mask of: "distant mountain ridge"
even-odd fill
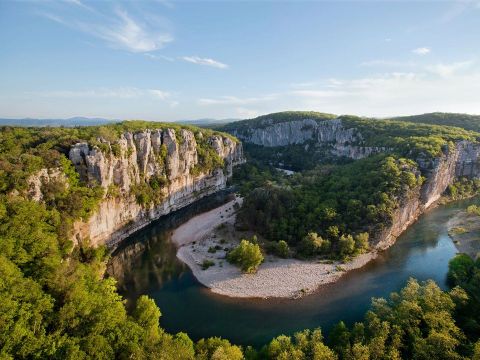
[[[244,126],[265,127],[267,123],[272,124],[304,119],[310,119],[318,121],[329,120],[339,117],[345,117],[332,114],[310,111],[287,111],[263,115],[255,118],[242,120],[233,118],[218,119],[212,118],[190,119],[171,121],[176,123],[224,130],[228,131],[231,128],[238,128]],[[459,113],[450,113],[434,112],[417,115],[402,116],[383,118],[377,120],[393,120],[414,123],[421,123],[435,125],[454,126],[473,131],[480,132],[480,115],[475,115]],[[97,117],[91,118],[78,116],[69,118],[46,119],[26,118],[19,119],[11,118],[0,118],[0,126],[51,127],[59,126],[68,127],[104,125],[123,121],[119,119],[109,119]]]
[[[47,119],[25,118],[18,119],[12,118],[0,118],[0,126],[13,126],[36,127],[64,127],[87,126],[105,125],[123,121],[119,119],[115,119],[80,117],[70,117],[72,118],[60,119],[62,118],[54,119]],[[173,121],[171,122],[187,125],[191,125],[207,127],[212,127],[224,125],[231,122],[237,121],[240,119],[225,119],[203,118],[201,119],[192,119]]]
[[[72,117],[65,119],[45,119],[25,118],[21,119],[7,118],[0,118],[0,126],[20,126],[31,127],[62,126],[66,127],[85,126],[103,125],[118,122],[121,120],[115,119],[96,118],[80,117]]]

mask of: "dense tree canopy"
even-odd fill
[[[391,223],[393,213],[407,193],[416,190],[423,180],[414,162],[406,159],[383,155],[378,155],[341,166],[322,168],[291,177],[279,184],[266,183],[247,194],[238,219],[268,239],[274,241],[285,240],[290,246],[298,246],[298,250],[307,256],[317,253],[336,255],[344,258],[365,251],[368,247],[369,234],[373,235]],[[309,240],[307,235],[314,233],[319,236],[317,240]]]
[[[119,131],[139,129],[145,123],[124,123],[120,125],[79,129],[37,129],[3,128],[0,132],[0,358],[5,359],[327,359],[480,359],[480,262],[461,254],[450,262],[449,281],[453,289],[443,292],[431,281],[423,283],[411,280],[404,289],[387,299],[375,299],[364,320],[351,326],[339,322],[325,337],[319,329],[305,330],[291,336],[281,335],[259,350],[237,346],[224,339],[210,338],[194,342],[184,333],[168,334],[159,325],[161,313],[152,299],[142,295],[128,310],[116,289],[115,279],[104,277],[107,251],[102,247],[94,249],[86,243],[72,247],[71,226],[76,219],[88,218],[104,194],[101,189],[83,184],[65,156],[68,147],[77,141],[118,136]],[[266,237],[276,241],[275,252],[284,257],[297,250],[306,256],[329,253],[341,257],[352,256],[367,249],[369,236],[389,222],[402,194],[416,189],[422,180],[415,163],[397,154],[381,155],[342,166],[326,166],[287,179],[269,167],[269,173],[247,171],[249,178],[242,186],[253,195],[245,199],[246,208],[255,209],[255,220],[243,212],[242,218]],[[65,174],[66,182],[49,184],[44,190],[44,199],[40,202],[32,201],[25,195],[28,177],[43,167],[58,168]],[[246,272],[259,264],[261,253],[258,244],[247,242],[234,258],[243,266],[245,259],[255,259],[245,266]],[[478,186],[464,183],[459,189]],[[160,178],[149,186],[160,186]]]

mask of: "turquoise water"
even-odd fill
[[[279,299],[235,299],[213,294],[196,281],[189,269],[176,259],[176,247],[169,241],[171,230],[194,215],[220,205],[225,200],[223,194],[204,200],[193,206],[158,221],[147,228],[133,235],[114,253],[108,271],[118,279],[120,292],[131,302],[143,293],[153,297],[162,311],[161,326],[171,333],[182,331],[188,333],[194,340],[210,336],[220,336],[239,344],[248,344],[260,346],[279,334],[291,334],[296,331],[321,326],[326,332],[335,323],[341,320],[351,323],[361,320],[369,307],[372,297],[386,297],[393,291],[399,290],[411,276],[421,280],[434,279],[442,288],[446,288],[446,277],[449,261],[457,252],[447,233],[447,222],[457,212],[472,203],[480,203],[477,198],[438,207],[428,212],[398,238],[396,244],[364,267],[346,275],[336,283],[324,287],[315,293],[304,298],[295,300]]]

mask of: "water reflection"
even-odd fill
[[[176,248],[170,240],[171,231],[189,219],[200,213],[213,209],[231,200],[233,196],[229,191],[222,191],[201,200],[171,215],[162,218],[134,234],[124,241],[113,253],[106,272],[117,279],[120,293],[125,294],[128,299],[134,299],[153,288],[161,288],[164,284],[179,278],[188,271],[188,267],[176,258]]]
[[[339,282],[324,287],[316,293],[299,300],[277,299],[264,300],[256,299],[235,299],[213,294],[196,281],[189,270],[177,260],[174,247],[169,240],[171,230],[197,213],[211,209],[226,200],[209,200],[161,221],[132,236],[125,244],[114,253],[109,270],[119,281],[120,290],[128,299],[133,300],[143,293],[153,297],[162,310],[161,325],[170,332],[186,331],[193,339],[215,335],[225,337],[239,344],[262,345],[274,336],[284,333],[289,334],[305,328],[321,327],[326,330],[341,319],[349,323],[361,320],[373,297],[386,297],[393,291],[398,291],[411,276],[420,280],[433,279],[444,288],[449,261],[457,251],[447,234],[446,222],[457,212],[472,203],[479,203],[478,199],[458,202],[433,209],[423,216],[399,238],[395,245],[366,266],[344,276]]]

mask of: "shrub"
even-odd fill
[[[369,235],[367,232],[363,232],[356,235],[354,239],[355,243],[355,249],[357,253],[363,253],[369,250]]]
[[[207,259],[204,259],[201,266],[202,268],[202,270],[206,270],[210,267],[215,265],[216,264],[212,261]]]
[[[327,251],[330,247],[330,242],[324,239],[315,232],[310,232],[304,237],[299,245],[299,252],[303,255],[308,257],[316,255],[324,251]]]
[[[289,256],[290,250],[288,245],[284,240],[280,240],[276,245],[275,251],[276,255],[282,258],[286,258]]]
[[[339,240],[339,252],[342,257],[346,257],[349,255],[353,254],[355,249],[355,242],[352,236],[350,235],[342,235]]]
[[[471,214],[478,215],[480,216],[480,207],[476,205],[471,205],[467,207],[467,213]]]
[[[231,263],[236,265],[240,267],[243,272],[248,273],[255,273],[259,265],[263,262],[264,258],[261,252],[260,248],[258,244],[253,244],[247,240],[243,239],[240,244],[227,255],[227,260]]]

